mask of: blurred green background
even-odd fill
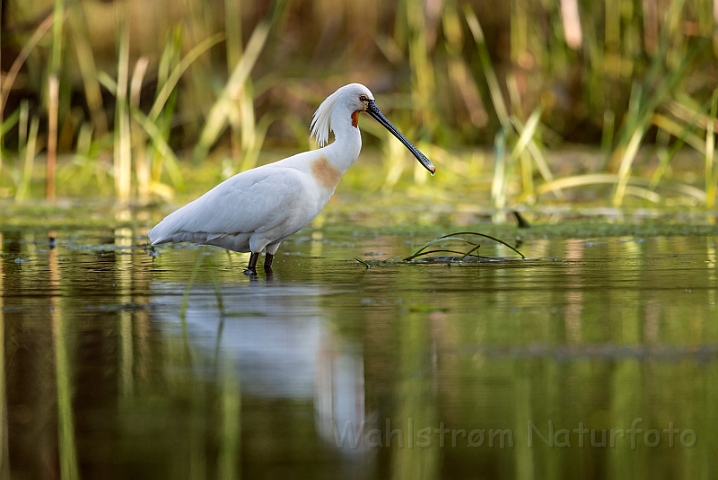
[[[512,0],[505,2],[437,0],[387,2],[338,0],[222,1],[197,0],[115,1],[85,0],[5,0],[2,4],[2,158],[0,164],[0,196],[17,198],[98,195],[143,203],[185,192],[188,176],[204,178],[197,169],[211,164],[206,186],[244,169],[314,146],[308,135],[309,119],[320,102],[337,87],[354,81],[367,84],[390,119],[438,164],[438,188],[461,184],[468,190],[484,192],[494,207],[548,200],[574,199],[566,192],[582,185],[611,190],[600,200],[620,207],[625,199],[665,205],[667,200],[712,208],[718,177],[714,164],[716,97],[717,7],[713,0]],[[372,122],[364,119],[365,142],[381,169],[380,180],[359,171],[350,183],[361,188],[392,188],[403,179],[422,182],[423,174],[403,175],[406,153]]]

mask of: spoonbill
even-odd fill
[[[311,222],[326,204],[334,192],[342,176],[359,156],[362,144],[358,123],[359,112],[367,112],[404,144],[424,167],[433,174],[436,167],[391,124],[378,108],[370,90],[362,84],[352,83],[340,88],[324,100],[314,114],[311,125],[311,133],[321,148],[242,172],[224,181],[199,198],[170,214],[152,229],[148,235],[152,245],[173,242],[188,242],[216,246],[238,252],[252,252],[245,274],[256,274],[256,265],[261,251],[265,250],[264,271],[271,272],[273,258],[281,242]],[[330,130],[334,133],[335,141],[327,146]]]

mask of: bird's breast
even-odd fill
[[[322,156],[311,163],[311,169],[312,175],[317,184],[325,188],[333,191],[336,187],[341,177],[341,172],[334,167],[326,158]]]

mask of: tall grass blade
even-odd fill
[[[3,77],[0,82],[0,122],[5,126],[4,115],[4,109],[18,74],[25,62],[42,38],[53,25],[54,16],[51,14],[44,19],[23,46],[7,73]],[[0,179],[1,181],[4,162],[4,155],[3,151],[5,130],[0,133]]]
[[[447,2],[444,6],[442,21],[443,30],[447,41],[446,49],[449,56],[448,76],[456,87],[464,104],[473,127],[483,128],[488,123],[488,116],[480,95],[479,89],[470,72],[468,61],[463,57],[464,43],[464,35],[459,13],[454,2]]]
[[[516,131],[520,133],[519,140],[515,149],[520,148],[516,156],[523,155],[523,149],[527,149],[534,161],[540,174],[545,182],[552,182],[554,177],[542,152],[536,139],[536,134],[540,124],[541,108],[537,107],[534,111],[524,126],[519,119],[515,117],[511,117],[511,121]],[[560,190],[556,190],[552,193],[559,199],[563,199],[564,197]],[[530,173],[528,166],[526,174]]]
[[[467,4],[464,8],[465,17],[475,42],[479,56],[481,66],[485,76],[494,108],[502,126],[506,126],[509,122],[509,115],[503,97],[496,74],[493,67],[485,40],[484,34],[478,19],[471,7]]]
[[[183,29],[176,27],[166,41],[161,57],[157,74],[157,93],[163,92],[169,92],[161,95],[163,99],[159,105],[157,94],[153,106],[157,108],[158,115],[155,120],[147,119],[148,123],[142,127],[146,130],[151,127],[151,137],[153,144],[147,156],[151,158],[150,181],[150,188],[152,192],[166,198],[170,198],[174,193],[171,187],[161,184],[161,178],[164,171],[168,171],[173,182],[182,181],[177,163],[173,161],[174,155],[167,144],[174,121],[178,95],[178,90],[174,88],[183,70],[181,64],[183,60],[181,53],[183,34]],[[205,52],[208,44],[196,47],[197,52],[190,52],[185,58],[189,67],[193,56],[200,52]],[[165,163],[168,151],[171,155],[169,163]],[[180,188],[180,183],[175,183],[175,188]],[[138,112],[132,112],[134,117]],[[171,86],[167,85],[170,80]]]
[[[519,160],[521,165],[521,173],[523,189],[523,196],[531,198],[534,194],[533,175],[530,160],[526,153],[527,146],[532,143],[538,127],[541,113],[541,107],[535,109],[524,127],[516,117],[512,117],[512,123],[515,129],[520,135],[511,153],[510,165],[514,165]]]
[[[665,107],[668,112],[678,119],[688,123],[695,123],[699,128],[703,129],[707,128],[709,121],[709,116],[710,102],[704,102],[702,99],[689,96],[680,91],[676,91],[675,99],[665,103]]]
[[[177,75],[171,72],[173,66],[181,62],[181,52],[183,40],[183,31],[182,27],[178,26],[169,34],[162,52],[159,63],[157,74],[157,83],[158,93],[162,90],[164,86],[168,81],[171,75]],[[189,53],[197,49],[199,53],[203,53],[207,49],[200,50],[200,46],[204,44],[205,40],[192,49]],[[178,81],[181,76],[181,72],[176,77]],[[175,89],[173,85],[169,89],[170,92]],[[192,65],[190,61],[187,66]],[[184,70],[179,71],[184,73]]]
[[[242,154],[242,162],[248,165],[253,165],[257,158],[251,158],[247,159],[246,156],[252,156],[256,150],[258,152],[261,147],[258,129],[256,122],[254,103],[254,87],[250,77],[245,80],[243,87],[240,90],[238,101],[239,111]]]
[[[2,80],[0,87],[0,116],[3,112],[8,96],[21,69],[30,54],[34,49],[53,24],[53,15],[49,15],[37,28],[31,37],[26,41],[17,57],[16,57],[7,73]]]
[[[383,176],[383,184],[381,188],[384,192],[388,192],[392,190],[398,182],[407,164],[405,157],[405,149],[402,143],[395,138],[390,132],[386,131],[379,134],[384,136],[384,141],[382,142],[383,156],[385,158],[384,165],[386,172]]]
[[[657,113],[652,116],[651,120],[652,124],[677,138],[681,139],[685,143],[702,155],[706,155],[704,141],[697,135],[691,132],[692,128],[697,125],[699,117],[695,115],[689,126],[682,125],[662,114]]]
[[[59,87],[59,80],[56,73],[51,73],[48,79],[48,138],[46,164],[46,181],[45,196],[46,200],[53,201],[56,195],[55,188],[55,182],[57,151],[58,131]]]
[[[688,67],[693,60],[703,49],[705,42],[701,42],[682,56],[678,64],[667,72],[663,71],[664,67],[664,54],[667,48],[668,38],[663,38],[661,44],[659,52],[653,57],[651,65],[642,85],[636,84],[632,90],[628,113],[621,131],[621,135],[618,143],[619,147],[614,153],[613,160],[620,160],[621,166],[625,166],[627,161],[629,165],[633,160],[626,152],[636,138],[636,131],[641,130],[646,131],[651,118],[659,106],[666,101],[669,95],[684,76]],[[620,204],[623,185],[617,188],[613,198],[614,204]],[[676,3],[683,2],[674,2],[671,8],[676,8]]]
[[[48,102],[47,106],[48,122],[48,132],[46,166],[46,182],[45,195],[46,199],[51,201],[55,199],[55,181],[58,135],[60,91],[60,79],[64,47],[64,32],[65,0],[54,0],[54,6],[53,17],[52,48],[50,62],[50,69],[47,81],[48,87]]]
[[[33,116],[30,126],[29,132],[27,136],[27,144],[25,147],[25,157],[23,173],[16,193],[16,201],[21,201],[25,200],[29,192],[34,166],[34,161],[37,151],[39,124],[39,119],[37,116]]]
[[[240,90],[239,96],[231,106],[228,116],[228,120],[232,131],[232,139],[233,157],[242,161],[241,170],[247,169],[246,165],[254,166],[256,159],[254,155],[259,139],[255,118],[254,101],[254,86],[249,76]],[[237,65],[241,59],[243,53],[241,19],[242,15],[240,2],[232,0],[224,0],[225,14],[225,29],[227,37],[226,47],[227,55],[227,66]]]
[[[131,129],[131,133],[133,156],[135,160],[135,173],[137,181],[137,194],[139,202],[143,204],[147,202],[149,197],[150,176],[150,171],[145,144],[145,139],[140,127],[136,122],[132,122]],[[129,103],[131,112],[140,108],[140,99],[143,81],[149,62],[148,57],[142,57],[136,62],[130,86],[130,99]]]
[[[241,59],[234,69],[220,96],[211,108],[204,126],[194,150],[192,158],[196,161],[206,156],[213,144],[227,124],[231,104],[241,93],[242,88],[250,74],[266,42],[271,26],[266,20],[257,25],[250,38]]]
[[[185,191],[185,184],[179,168],[179,161],[175,154],[167,142],[163,133],[158,126],[154,123],[138,109],[130,107],[130,112],[133,118],[142,128],[152,142],[154,147],[163,158],[164,166],[175,188],[181,191]]]
[[[3,136],[18,123],[20,116],[20,109],[16,109],[12,114],[8,116],[3,119],[2,124],[0,124],[0,136]]]
[[[50,71],[51,74],[58,75],[61,69],[63,49],[63,32],[65,8],[64,7],[64,0],[54,0],[53,22],[52,45]]]
[[[491,196],[492,204],[495,208],[500,209],[506,205],[506,188],[507,184],[506,165],[506,134],[503,128],[497,134],[494,143],[494,153],[495,161],[491,191]]]
[[[632,92],[631,103],[628,118],[624,127],[624,138],[630,138],[624,148],[620,149],[621,159],[618,175],[619,181],[616,186],[612,200],[613,206],[621,206],[632,164],[637,154],[644,135],[656,110],[683,76],[689,64],[701,49],[694,49],[685,56],[677,68],[673,69],[664,77],[660,77],[660,70],[663,60],[659,55],[655,56],[646,81],[651,81],[660,78],[654,91],[644,96],[646,89],[641,86],[636,86]]]
[[[80,2],[72,1],[68,7],[68,19],[72,41],[83,83],[86,101],[96,136],[103,137],[108,131],[107,115],[103,109],[103,101],[98,76],[98,72],[87,27],[87,23]]]
[[[525,125],[522,126],[517,119],[512,122],[518,133],[520,134],[517,142],[512,151],[512,159],[518,158],[532,141],[537,131],[541,114],[541,107],[537,107],[532,113]]]
[[[603,115],[602,133],[601,140],[601,150],[604,154],[608,155],[613,145],[613,141],[615,125],[615,113],[611,110],[606,110]]]
[[[705,149],[706,153],[705,157],[706,207],[713,208],[715,204],[716,188],[716,181],[717,175],[714,171],[715,167],[715,144],[716,118],[718,111],[718,89],[715,89],[712,96],[709,121],[706,130]]]
[[[414,119],[428,131],[434,131],[437,117],[433,103],[435,96],[434,67],[429,57],[429,34],[424,1],[408,0],[403,3],[409,41],[408,45],[409,61],[411,72],[411,87],[412,105],[414,112]]]
[[[118,85],[116,80],[111,77],[106,72],[98,72],[97,78],[99,83],[111,94],[116,97],[118,90]]]
[[[668,151],[659,152],[659,164],[651,178],[649,186],[649,190],[654,190],[662,178],[666,171],[670,162],[685,144],[686,138],[694,126],[698,118],[696,114],[692,124],[686,125],[678,135],[676,135],[677,139]]]
[[[3,119],[1,124],[0,122],[0,187],[2,187],[3,167],[3,158],[4,142],[4,138],[7,132],[15,126],[18,122],[20,118],[20,109],[16,109],[11,115]],[[1,114],[0,118],[2,118]]]
[[[234,0],[224,0],[224,15],[226,38],[226,51],[227,65],[235,65],[240,61],[242,53],[242,2]]]
[[[28,129],[30,118],[30,109],[28,100],[23,100],[18,111],[19,122],[18,129],[18,150],[21,157],[27,145],[29,133]]]
[[[253,133],[254,137],[250,145],[245,148],[243,143],[244,152],[242,158],[242,162],[240,170],[243,171],[253,168],[257,165],[258,159],[268,130],[270,126],[277,118],[273,115],[265,114],[253,128]]]
[[[621,205],[625,194],[625,190],[630,176],[631,167],[639,150],[645,131],[645,126],[642,125],[635,129],[630,141],[623,154],[618,174],[618,182],[616,186],[612,201],[612,204],[617,207]]]
[[[189,68],[189,66],[207,50],[221,41],[225,37],[221,34],[216,34],[201,42],[189,51],[174,68],[166,80],[157,94],[155,101],[148,115],[153,121],[157,119],[184,72]]]
[[[548,192],[553,188],[559,187],[563,189],[575,188],[583,186],[607,184],[614,185],[619,182],[619,176],[616,174],[589,174],[576,176],[566,177],[555,180],[549,184],[540,185],[537,189],[537,194],[543,194]],[[673,182],[663,182],[662,187],[668,190],[672,190],[695,199],[701,203],[705,203],[706,199],[705,191],[689,185]],[[645,191],[640,194],[646,198],[655,198],[655,194],[652,190],[651,180],[641,178],[633,177],[628,179],[628,184],[633,190],[629,191],[627,185],[625,193],[635,193],[641,188]]]
[[[118,69],[117,78],[116,107],[114,142],[114,167],[115,193],[119,201],[123,203],[129,200],[131,192],[131,138],[128,105],[129,59],[129,34],[127,22],[123,11],[119,29]]]

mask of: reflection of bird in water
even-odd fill
[[[213,283],[195,283],[189,295],[185,314],[186,338],[197,365],[232,367],[236,369],[243,396],[275,400],[287,399],[311,406],[317,431],[328,442],[333,443],[335,427],[343,432],[349,424],[352,431],[365,423],[365,413],[363,357],[360,345],[342,337],[327,319],[320,300],[327,292],[316,286],[287,286],[275,282],[264,284],[254,282],[240,286],[223,285],[223,309],[220,313]],[[151,282],[150,295],[154,320],[169,334],[168,338],[183,338],[182,326],[175,318],[183,302],[184,283]]]
[[[149,238],[153,245],[170,242],[190,242],[217,246],[239,252],[252,252],[246,272],[256,274],[256,264],[261,251],[266,250],[264,269],[270,272],[273,257],[282,241],[308,224],[324,207],[335,190],[341,177],[359,156],[362,143],[358,125],[358,113],[367,112],[405,144],[423,166],[433,173],[435,166],[399,132],[379,110],[370,91],[362,84],[349,84],[337,90],[322,103],[314,115],[312,123],[312,134],[321,146],[327,143],[330,130],[334,132],[335,142],[318,150],[301,153],[283,160],[240,173],[220,184],[201,197],[169,215],[149,232]]]

